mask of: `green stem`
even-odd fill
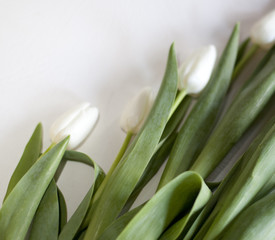
[[[234,81],[238,76],[246,64],[253,56],[256,52],[258,50],[259,46],[255,44],[253,44],[247,52],[240,60],[235,68],[233,73],[232,76],[232,81]]]
[[[109,170],[105,178],[105,179],[112,174],[114,170],[120,161],[124,154],[126,150],[133,135],[133,133],[129,132],[128,132],[123,143],[119,152],[117,156]]]
[[[170,119],[173,114],[177,108],[179,106],[181,102],[187,94],[185,90],[184,89],[180,91],[175,100],[172,106],[168,119]]]

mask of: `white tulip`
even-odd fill
[[[275,10],[274,10],[268,14],[257,22],[254,25],[251,30],[251,39],[253,42],[254,43],[266,49],[270,48],[275,42]]]
[[[50,131],[50,136],[53,143],[57,143],[59,142],[69,135],[70,135],[70,140],[67,149],[74,149],[80,145],[88,136],[94,127],[97,121],[99,114],[98,109],[94,107],[90,107],[90,103],[83,103],[78,106],[68,111],[59,117],[52,125]]]
[[[120,123],[121,128],[127,133],[131,133],[136,134],[140,129],[144,123],[150,111],[154,101],[152,90],[150,87],[146,87],[127,104],[121,116]]]
[[[183,63],[179,69],[179,77],[178,86],[179,90],[184,90],[188,94],[197,94],[202,91],[208,82],[212,73],[215,64],[217,53],[216,49],[214,45],[210,45],[200,49],[188,58]]]

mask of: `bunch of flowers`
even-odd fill
[[[274,107],[275,77],[275,10],[261,20],[252,29],[250,37],[239,46],[239,23],[235,26],[224,50],[216,64],[217,52],[215,46],[211,45],[200,49],[188,58],[178,68],[174,44],[170,48],[165,72],[161,86],[155,99],[150,86],[144,89],[128,103],[121,117],[120,125],[126,134],[125,140],[109,171],[105,173],[99,165],[84,153],[75,150],[89,135],[97,122],[99,114],[97,108],[91,107],[89,103],[84,103],[65,113],[53,123],[50,132],[52,143],[45,152],[42,152],[42,124],[37,125],[10,180],[0,213],[0,239],[7,240],[79,239],[90,240],[127,239],[148,240],[160,239],[165,240],[188,239],[202,240],[221,239],[225,240],[240,239],[274,239],[275,233],[275,183],[274,179],[275,167],[275,121],[274,108],[266,114],[266,106]],[[77,161],[94,168],[94,180],[89,190],[71,218],[67,219],[66,202],[57,183],[66,161]],[[267,115],[268,121],[248,148],[221,182],[210,182],[206,180],[249,128],[261,120],[262,115]],[[232,86],[245,65],[261,47],[269,50],[238,91],[228,108],[222,112]],[[135,208],[131,208],[138,195],[164,163],[168,159],[153,198]]]

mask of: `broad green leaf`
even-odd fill
[[[183,240],[187,240],[194,239],[194,237],[198,232],[202,226],[207,220],[209,223],[204,225],[204,229],[201,229],[201,234],[204,235],[210,226],[211,222],[212,221],[206,219],[210,216],[217,203],[220,199],[222,195],[226,195],[227,193],[237,181],[238,176],[243,170],[239,167],[246,163],[254,154],[255,150],[275,123],[275,117],[273,117],[266,125],[250,145],[244,156],[239,159],[220,184],[218,188],[214,193],[214,194],[210,199],[206,205],[203,210],[193,224],[186,235]],[[212,213],[212,217],[214,217],[213,215]]]
[[[29,169],[37,160],[38,159],[41,152],[42,146],[42,126],[40,122],[36,127],[29,141],[26,146],[22,156],[16,168],[13,173],[8,186],[6,194],[4,198],[4,202],[12,190],[19,181],[25,174]]]
[[[183,237],[186,233],[195,219],[206,204],[212,195],[210,190],[204,182],[202,180],[201,188],[198,193],[196,198],[191,209],[181,218],[164,232],[160,238],[160,240],[175,240],[179,238],[182,239]]]
[[[233,179],[236,173],[236,169],[237,170],[240,163],[240,161],[236,163],[233,168],[219,186],[206,205],[203,209],[202,211],[192,224],[192,225],[184,237],[183,240],[193,240],[195,235],[211,213],[211,212],[215,206],[222,192],[225,188],[228,183],[229,182]]]
[[[239,29],[239,25],[236,25],[224,51],[214,71],[208,84],[199,97],[197,102],[190,113],[180,130],[161,178],[158,188],[159,189],[179,174],[189,169],[191,165],[202,149],[206,142],[208,137],[212,130],[215,124],[226,93],[230,83],[231,77],[235,62],[238,49]]]
[[[204,189],[206,196],[205,200],[211,195],[211,191],[207,187],[200,176],[194,172],[185,172],[180,175],[169,183],[155,194],[135,216],[124,229],[118,237],[117,240],[123,240],[127,239],[136,240],[144,239],[149,240],[157,240],[167,227],[180,215],[190,212],[202,188]],[[202,203],[197,205],[200,209],[204,204]]]
[[[239,214],[226,231],[221,236],[220,240],[230,240],[234,239],[243,240],[257,240],[261,239],[268,240],[274,240],[275,234],[275,192],[273,192],[258,201],[244,210],[244,211]]]
[[[45,193],[41,201],[33,219],[29,240],[57,240],[59,227],[59,206],[57,192],[57,187],[54,180],[52,180]]]
[[[215,239],[245,207],[249,206],[257,194],[261,189],[271,178],[275,171],[275,123],[260,143],[254,152],[250,147],[246,154],[243,157],[235,175],[221,195],[218,200],[215,207],[199,232],[195,239]]]
[[[68,222],[63,228],[60,234],[58,239],[61,240],[67,240],[74,239],[77,235],[79,232],[80,227],[87,212],[90,205],[93,194],[94,194],[103,180],[103,179],[105,175],[102,169],[90,158],[86,155],[80,152],[72,151],[66,151],[63,158],[64,160],[68,160],[82,162],[88,164],[93,167],[95,172],[94,177],[94,182],[93,184],[80,204]]]
[[[170,111],[174,101],[177,90],[177,81],[178,81],[176,56],[173,44],[170,49],[165,75],[157,97],[150,113],[143,127],[127,150],[103,189],[98,191],[95,198],[96,203],[92,205],[92,208],[90,214],[90,222],[84,239],[92,239],[97,237],[116,219],[139,180],[155,151],[167,122]]]
[[[236,96],[228,110],[216,127],[204,148],[190,169],[201,174],[203,178],[207,177],[217,166],[252,123],[263,109],[275,91],[275,50],[272,56],[261,71],[256,75],[255,79]]]
[[[61,232],[64,226],[67,222],[67,207],[65,199],[60,189],[57,187],[58,198],[59,206],[59,233]]]
[[[184,99],[168,121],[163,133],[157,150],[151,159],[146,168],[141,178],[135,188],[124,207],[122,213],[127,212],[130,208],[142,190],[153,177],[157,173],[164,162],[167,158],[170,152],[175,140],[177,127],[179,126],[183,119],[189,107],[193,97],[188,96],[184,98]]]
[[[0,211],[0,235],[2,240],[22,240],[24,239],[35,213],[42,198],[53,177],[65,151],[69,138],[66,138],[47,152],[46,154],[41,156],[21,179],[16,185],[5,201]],[[18,206],[20,206],[20,211],[18,211]]]
[[[127,202],[124,207],[122,213],[127,212],[135,201],[139,195],[142,190],[151,179],[153,178],[167,158],[169,154],[174,143],[175,139],[177,135],[176,133],[172,133],[165,141],[163,144],[153,156],[147,166],[142,176],[136,186],[134,190],[127,201]]]

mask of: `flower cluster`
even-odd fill
[[[120,125],[126,136],[121,148],[110,169],[106,174],[101,167],[86,154],[75,150],[85,141],[96,125],[99,115],[98,109],[85,102],[64,113],[51,125],[50,134],[52,143],[46,151],[42,152],[42,124],[37,125],[10,180],[0,213],[0,240],[68,239],[95,240],[117,239],[122,240],[135,239],[139,240],[214,239],[230,240],[235,239],[245,240],[274,239],[275,201],[274,183],[275,163],[275,119],[274,110],[275,76],[275,27],[275,10],[261,20],[252,28],[251,39],[246,40],[239,46],[240,24],[236,24],[220,57],[216,64],[217,51],[214,45],[204,47],[193,53],[178,67],[174,43],[170,47],[165,71],[161,86],[155,98],[150,87],[143,88],[126,106],[121,116]],[[66,201],[57,184],[58,178],[67,161],[76,161],[94,168],[94,181],[79,206],[68,221],[67,219]],[[232,168],[220,182],[211,182],[207,180],[249,128],[258,124],[264,126]],[[258,48],[258,45],[269,50],[255,69],[251,69],[251,75],[243,86],[235,86],[234,81]],[[143,189],[164,164],[164,169],[161,175],[155,194],[146,202],[133,209],[131,207]],[[238,92],[221,115],[221,109],[234,86]],[[270,105],[272,111],[266,113]]]

